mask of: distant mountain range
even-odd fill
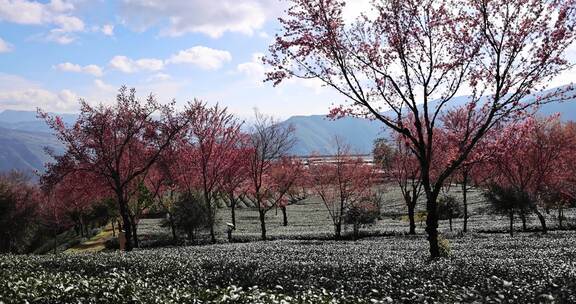
[[[64,152],[64,147],[58,141],[45,123],[36,117],[36,112],[6,110],[0,113],[0,171],[15,169],[31,172],[43,172],[45,163],[50,161],[50,157],[44,151],[44,146],[59,152]],[[291,124],[295,129],[296,144],[291,152],[296,155],[309,155],[313,153],[328,155],[335,153],[334,137],[338,136],[351,146],[353,152],[360,154],[367,154],[371,152],[374,140],[379,137],[388,137],[389,131],[383,128],[382,122],[364,119],[348,117],[336,120],[331,120],[322,115],[314,115],[310,116],[292,116],[282,124]],[[560,113],[563,121],[576,121],[576,100],[559,103],[545,105],[540,108],[539,112],[542,116]],[[73,114],[63,114],[62,117],[65,123],[73,123],[77,116]],[[465,100],[465,96],[455,99],[454,104],[462,104]]]

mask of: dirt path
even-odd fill
[[[105,249],[105,242],[109,240],[114,238],[112,229],[111,225],[107,225],[100,233],[94,236],[88,240],[80,244],[70,248],[65,251],[65,253],[90,253],[99,252]]]

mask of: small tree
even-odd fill
[[[237,227],[236,216],[236,209],[239,201],[242,201],[245,195],[245,186],[248,182],[249,174],[249,169],[248,164],[250,153],[248,146],[249,138],[246,134],[241,134],[238,142],[238,146],[232,150],[228,159],[229,164],[227,166],[219,185],[220,193],[223,199],[230,208],[232,224],[235,228]]]
[[[378,138],[374,141],[372,153],[373,154],[374,162],[376,165],[384,170],[387,170],[391,168],[393,163],[395,154],[396,152],[392,145],[388,141],[386,138]]]
[[[281,198],[278,202],[277,207],[281,208],[283,219],[283,226],[288,226],[288,222],[287,207],[292,204],[295,204],[307,197],[307,191],[305,183],[305,171],[302,163],[300,160],[292,158],[282,158],[281,161],[277,162],[271,172],[272,181],[274,185],[273,191],[276,198]]]
[[[348,207],[345,212],[344,223],[353,225],[353,233],[354,239],[359,239],[359,230],[362,225],[367,225],[375,223],[380,215],[380,210],[378,205],[372,198],[368,197],[359,202]]]
[[[495,213],[503,214],[509,216],[509,230],[510,236],[513,236],[514,226],[513,228],[514,220],[514,213],[520,213],[529,208],[534,203],[528,194],[529,193],[510,187],[504,187],[497,185],[491,185],[489,189],[485,194],[486,199],[490,202],[492,209]]]
[[[181,177],[189,178],[191,174],[192,187],[202,193],[203,201],[206,205],[212,244],[216,242],[214,227],[216,217],[219,189],[225,174],[229,173],[229,166],[235,165],[229,161],[234,155],[241,137],[240,128],[242,124],[228,110],[217,105],[210,107],[199,100],[189,104],[186,112],[191,123],[186,132],[186,149],[182,150],[183,154],[181,159],[182,165]]]
[[[321,199],[330,215],[334,226],[335,235],[336,239],[341,237],[342,224],[346,215],[346,211],[363,202],[366,198],[371,196],[374,174],[373,167],[364,163],[362,159],[351,156],[349,146],[344,144],[339,138],[335,138],[336,150],[336,154],[333,159],[315,162],[312,161],[309,165],[309,181],[310,187]]]
[[[454,196],[447,195],[440,198],[438,204],[439,202],[438,208],[439,218],[443,220],[449,220],[450,231],[453,231],[452,219],[457,218],[461,216],[461,208]]]
[[[272,118],[256,112],[255,119],[250,136],[248,149],[250,150],[248,165],[249,176],[246,185],[246,197],[255,204],[259,214],[262,240],[266,240],[266,228],[265,219],[266,213],[283,200],[285,195],[289,188],[278,192],[272,188],[280,189],[279,184],[275,184],[271,174],[276,160],[280,159],[287,154],[294,144],[293,132],[294,130],[292,126],[285,126],[280,124]]]
[[[407,208],[409,221],[409,234],[416,235],[415,211],[417,202],[423,193],[423,191],[420,174],[420,169],[418,164],[418,160],[414,157],[401,136],[396,139],[396,149],[394,153],[389,171],[398,185]]]
[[[176,202],[172,213],[173,221],[176,227],[187,234],[187,239],[194,242],[196,237],[196,233],[199,229],[208,228],[212,224],[210,221],[207,206],[203,201],[203,195],[199,193],[189,192],[184,192]]]

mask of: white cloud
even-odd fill
[[[234,32],[252,35],[258,30],[262,28],[267,18],[273,18],[282,11],[284,5],[281,1],[269,0],[220,0],[216,1],[196,0],[122,0],[122,15],[127,23],[133,27],[142,30],[155,25],[163,26],[160,33],[171,36],[177,36],[192,32],[197,33],[202,33],[214,38],[220,37],[226,32]]]
[[[78,18],[73,16],[59,15],[54,18],[54,23],[60,27],[58,28],[64,32],[76,32],[83,31],[84,29],[84,24],[82,20]]]
[[[145,59],[140,59],[135,61],[135,64],[139,69],[151,71],[158,71],[163,69],[164,67],[164,63],[163,61],[159,59],[149,58],[143,58]]]
[[[0,73],[0,109],[33,110],[39,107],[45,110],[52,111],[61,111],[68,112],[77,109],[78,105],[77,98],[77,94],[70,90],[64,89],[58,92],[54,92],[44,88],[38,84],[18,76]]]
[[[115,90],[114,86],[110,85],[99,79],[95,79],[97,80],[94,80],[94,85],[99,89],[105,91],[115,91]]]
[[[77,64],[73,64],[69,62],[64,62],[66,63],[61,63],[53,67],[56,69],[67,72],[86,73],[97,77],[101,77],[103,75],[103,71],[102,70],[99,66],[91,64],[92,65],[81,66]]]
[[[147,79],[148,82],[163,81],[170,80],[171,78],[172,77],[168,74],[164,73],[158,73],[153,75]]]
[[[197,46],[184,50],[182,50],[165,60],[154,58],[144,58],[135,60],[123,55],[119,55],[112,58],[109,63],[110,67],[124,73],[133,73],[141,71],[146,71],[157,72],[163,70],[167,64],[190,64],[205,70],[216,70],[222,67],[227,62],[232,61],[232,55],[227,51],[214,49],[202,46]]]
[[[142,70],[151,71],[158,71],[164,69],[164,61],[159,59],[149,58],[145,58],[137,60],[134,60],[127,57],[119,55],[112,58],[109,64],[112,68],[125,73],[132,73],[137,72]]]
[[[161,34],[171,36],[178,36],[189,33],[202,33],[216,39],[227,32],[240,33],[248,35],[257,34],[265,39],[266,34],[261,31],[266,21],[273,20],[282,15],[288,5],[287,1],[277,0],[219,0],[215,1],[201,0],[122,0],[121,9],[121,14],[126,24],[138,30],[144,30],[153,26],[159,26]],[[346,21],[351,21],[362,12],[368,12],[370,16],[370,0],[348,0],[344,9],[343,14]]]
[[[113,57],[109,64],[113,68],[122,72],[127,73],[131,73],[135,71],[133,61],[129,58],[125,56],[116,56],[114,57]]]
[[[71,43],[76,38],[69,33],[82,32],[85,28],[84,23],[80,18],[70,15],[74,9],[74,5],[70,1],[58,0],[53,0],[48,3],[44,3],[25,0],[0,0],[0,21],[4,21],[18,24],[31,25],[52,25],[53,27],[46,36],[46,40],[64,44]]]
[[[101,26],[101,31],[104,35],[109,36],[113,36],[114,34],[114,25],[108,24]]]
[[[252,59],[250,62],[242,63],[237,66],[237,71],[243,74],[258,84],[262,85],[267,69],[262,62],[262,57],[265,55],[261,53],[256,53],[252,55]]]
[[[0,53],[4,53],[12,51],[13,48],[12,45],[5,41],[1,38],[0,39]]]
[[[216,70],[222,67],[224,63],[228,62],[232,60],[232,55],[227,51],[219,50],[206,47],[202,46],[197,46],[184,50],[180,51],[172,57],[166,62],[172,64],[191,64],[205,70]]]

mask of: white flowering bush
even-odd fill
[[[113,253],[78,255],[17,256],[11,255],[0,256],[0,302],[5,303],[283,303],[550,303],[576,303],[576,234],[571,231],[540,236],[527,234],[512,238],[499,235],[474,235],[450,239],[452,255],[448,258],[428,262],[427,244],[424,239],[397,237],[379,238],[354,242],[312,241],[279,241],[141,250],[128,253]]]

